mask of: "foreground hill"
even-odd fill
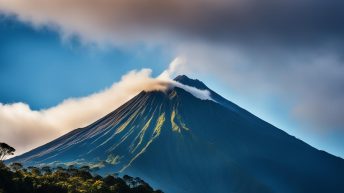
[[[122,172],[141,177],[156,187],[160,188],[167,192],[188,193],[227,193],[231,192],[240,193],[266,193],[270,192],[283,193],[340,193],[344,192],[344,160],[314,148],[253,115],[212,91],[200,81],[190,79],[185,76],[179,76],[175,80],[183,84],[202,89],[209,90],[212,100],[201,100],[183,89],[178,87],[172,88],[165,92],[156,91],[148,92],[142,92],[119,108],[87,127],[77,129],[49,143],[13,159],[9,162],[21,162],[27,165],[54,164],[87,164],[100,169],[101,173],[114,172]]]

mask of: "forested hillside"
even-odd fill
[[[23,168],[20,163],[14,163],[9,166],[7,166],[0,162],[0,193],[163,193],[159,190],[155,190],[148,184],[139,178],[134,178],[127,175],[120,177],[115,174],[104,177],[98,175],[92,174],[88,166],[84,166],[80,168],[77,168],[73,166],[66,168],[61,167],[53,168],[46,166],[40,168],[34,167]]]

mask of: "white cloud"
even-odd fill
[[[170,80],[174,78],[172,77],[180,74],[180,73],[186,71],[184,70],[185,64],[185,59],[181,57],[176,57],[170,64],[168,68],[159,75],[158,79],[165,80]]]
[[[150,77],[151,73],[151,69],[144,69],[139,71],[132,71],[123,76],[121,80],[110,87],[100,92],[81,98],[72,98],[64,101],[56,106],[46,109],[36,111],[30,109],[29,105],[23,103],[5,104],[0,104],[0,140],[8,143],[17,149],[17,154],[22,153],[28,150],[43,144],[73,129],[86,126],[112,111],[131,98],[143,90],[160,90],[165,89],[167,85],[165,81],[157,80]]]
[[[210,95],[210,93],[208,90],[204,90],[198,89],[197,88],[182,84],[176,81],[172,80],[175,76],[179,75],[184,72],[187,72],[186,67],[186,59],[182,57],[176,57],[170,64],[168,68],[159,75],[157,79],[169,81],[172,86],[181,88],[186,91],[192,94],[193,96],[202,100],[213,100]]]
[[[217,102],[211,98],[210,93],[208,90],[204,90],[198,89],[197,88],[182,84],[176,81],[173,81],[172,79],[171,83],[174,87],[178,87],[188,92],[193,95],[193,96],[202,100],[211,100],[215,102]]]
[[[127,74],[123,76],[119,82],[115,83],[109,88],[85,97],[77,98],[71,98],[64,101],[56,106],[47,109],[37,110],[30,109],[29,105],[24,103],[4,104],[0,103],[0,140],[13,146],[17,149],[16,153],[17,155],[38,146],[48,142],[74,129],[86,126],[111,112],[143,90],[147,91],[156,90],[160,90],[164,91],[172,86],[179,87],[199,98],[203,100],[211,100],[209,92],[204,90],[199,90],[195,88],[181,84],[172,80],[168,76],[163,79],[159,78],[151,78],[151,69],[143,69],[139,71],[131,71]],[[175,64],[176,60],[170,64],[170,69],[176,68]]]

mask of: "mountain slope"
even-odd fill
[[[344,177],[344,161],[325,152],[316,149],[263,121],[212,91],[200,81],[190,79],[185,76],[178,76],[175,80],[183,84],[202,89],[209,89],[212,98],[217,102],[206,100],[201,100],[180,88],[176,87],[165,92],[142,92],[122,106],[89,126],[75,130],[45,145],[10,160],[22,162],[28,165],[70,163],[83,164],[87,163],[102,167],[101,172],[122,172],[142,177],[151,183],[168,192],[188,193],[199,192],[203,193],[210,192],[222,193],[233,192],[254,193],[265,192],[291,193],[306,192],[344,192],[344,186],[341,182]]]

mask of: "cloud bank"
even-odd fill
[[[70,98],[55,106],[50,108],[36,111],[31,109],[29,105],[24,103],[4,104],[0,103],[0,140],[8,143],[12,145],[17,149],[16,154],[17,155],[50,141],[74,129],[84,127],[90,124],[114,110],[136,95],[143,90],[148,91],[157,90],[164,91],[173,87],[179,87],[199,98],[203,100],[212,100],[209,91],[205,90],[201,90],[185,85],[181,84],[170,79],[170,77],[176,73],[172,70],[165,71],[164,76],[160,75],[159,78],[151,78],[152,69],[143,69],[139,71],[131,71],[127,74],[123,76],[119,82],[115,83],[109,88],[85,97],[77,98]],[[178,59],[176,59],[171,64],[169,69],[172,69]]]
[[[26,151],[43,144],[73,129],[86,126],[112,111],[144,89],[145,91],[155,90],[162,90],[166,88],[166,82],[154,79],[150,77],[151,73],[151,69],[144,69],[140,71],[132,71],[122,77],[118,83],[114,83],[111,87],[97,93],[85,97],[68,99],[54,107],[37,111],[30,109],[29,105],[23,103],[5,104],[0,104],[0,141],[4,141],[14,146],[17,150],[16,154]]]

